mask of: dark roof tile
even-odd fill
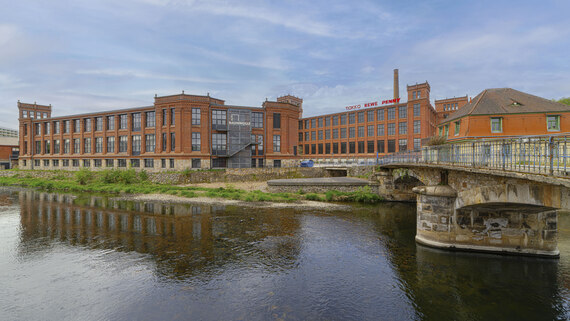
[[[470,115],[484,115],[505,114],[528,113],[561,112],[566,112],[570,111],[570,106],[519,91],[509,88],[496,88],[485,90],[473,98],[471,102],[465,105],[450,115],[445,122],[450,122],[459,118]]]

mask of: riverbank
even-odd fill
[[[102,193],[114,195],[124,198],[137,199],[147,198],[162,199],[173,201],[189,200],[193,202],[206,200],[210,202],[222,200],[256,204],[259,206],[265,202],[290,204],[294,203],[304,207],[309,206],[320,206],[332,202],[345,202],[376,203],[383,200],[379,195],[366,188],[353,192],[328,191],[324,193],[306,193],[301,190],[295,193],[274,193],[266,192],[266,182],[203,183],[179,185],[152,182],[144,171],[130,170],[110,170],[96,171],[82,170],[75,172],[70,176],[68,172],[49,175],[43,174],[39,177],[31,175],[30,171],[14,171],[13,175],[0,177],[0,186],[19,186],[35,188],[46,191],[92,193]]]
[[[318,208],[324,210],[335,210],[350,209],[350,205],[327,202],[303,200],[298,200],[294,202],[255,201],[245,201],[221,198],[197,197],[190,198],[172,195],[160,194],[134,194],[132,195],[125,195],[116,197],[112,199],[119,200],[153,202],[180,203],[191,204],[210,204],[214,203],[224,205],[233,205],[243,207],[268,208],[295,208],[300,209],[305,208],[309,209],[314,208]]]

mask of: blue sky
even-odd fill
[[[392,75],[394,67],[400,69],[400,93],[405,93],[405,85],[426,81],[431,84],[431,100],[464,95],[474,96],[485,88],[510,87],[550,99],[570,96],[570,1],[374,1],[296,0],[274,1],[111,0],[27,1],[0,0],[0,127],[17,128],[17,101],[53,105],[55,115],[152,105],[154,95],[168,95],[182,92],[211,95],[234,105],[259,106],[267,98],[272,100],[282,94],[293,94],[304,99],[305,116],[342,111],[346,105],[392,98]]]

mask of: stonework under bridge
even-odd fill
[[[416,242],[436,248],[556,257],[560,256],[557,246],[557,218],[559,209],[570,209],[570,179],[532,173],[522,173],[483,168],[473,168],[442,164],[402,163],[393,162],[379,166],[379,171],[375,174],[380,194],[389,199],[401,201],[417,201],[417,227]]]

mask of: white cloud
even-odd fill
[[[550,44],[557,40],[564,41],[569,31],[561,31],[557,26],[540,26],[530,30],[522,30],[512,27],[495,25],[481,30],[459,30],[446,35],[441,35],[420,43],[414,48],[413,52],[430,60],[455,61],[465,64],[493,63],[518,63],[534,57],[542,52],[543,46]]]
[[[75,73],[82,75],[108,76],[117,77],[129,77],[149,79],[168,80],[181,81],[201,83],[216,83],[221,84],[234,83],[234,81],[223,79],[206,78],[198,77],[188,77],[178,76],[166,74],[160,74],[152,73],[144,71],[136,70],[114,69],[97,69],[93,70],[79,70]]]

